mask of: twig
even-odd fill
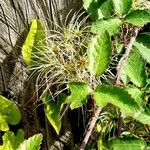
[[[5,92],[6,91],[6,87],[4,75],[3,69],[1,65],[0,64],[0,69],[1,75],[3,86],[3,91]]]
[[[100,113],[101,109],[98,107],[95,111],[95,112],[91,120],[90,125],[87,132],[81,145],[79,149],[80,150],[84,150],[91,135],[96,123],[98,117]]]
[[[119,62],[119,67],[116,75],[116,79],[114,84],[120,84],[120,81],[121,77],[124,67],[126,61],[129,56],[130,52],[131,52],[132,46],[138,34],[139,30],[138,28],[135,28],[133,36],[130,39],[130,41],[126,48],[125,54],[122,57]],[[87,131],[83,141],[82,142],[81,146],[80,146],[79,150],[84,150],[86,146],[91,135],[96,123],[98,117],[100,113],[101,109],[98,107],[94,113],[94,114],[90,122],[90,127],[89,125],[88,131]],[[122,118],[120,118],[119,125],[118,124],[119,129],[118,134],[121,134],[122,122]],[[121,117],[121,114],[120,115]]]
[[[123,70],[125,63],[127,59],[128,58],[132,48],[132,46],[138,34],[139,30],[139,28],[135,28],[133,35],[130,39],[130,41],[126,48],[125,54],[123,55],[119,62],[119,65],[117,66],[119,66],[116,76],[115,84],[118,84],[116,85],[120,84],[120,80]]]
[[[117,137],[119,137],[121,135],[121,131],[123,123],[123,119],[122,115],[120,111],[120,108],[119,111],[119,115],[118,120],[118,124]]]

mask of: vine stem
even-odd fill
[[[114,84],[119,86],[121,77],[124,67],[125,64],[127,59],[128,59],[130,53],[134,42],[138,34],[139,30],[139,28],[135,27],[135,29],[133,35],[134,36],[131,36],[129,43],[126,48],[126,50],[124,54],[120,60],[119,63],[119,67],[117,71],[115,82]],[[101,110],[98,106],[97,109],[96,109],[92,118],[93,119],[91,119],[89,124],[90,124],[85,136],[80,147],[79,146],[79,150],[84,150],[88,142],[94,128],[99,115],[101,111]],[[119,124],[118,122],[119,130],[118,128],[119,132],[118,135],[122,134],[121,133],[122,123],[122,119],[120,119]],[[121,117],[121,115],[119,116]]]
[[[129,43],[126,48],[126,50],[124,54],[120,60],[119,63],[118,67],[119,66],[116,76],[115,84],[118,85],[120,84],[120,80],[124,67],[125,64],[127,59],[128,59],[130,53],[132,48],[133,44],[134,43],[139,31],[139,28],[135,27],[135,29],[133,35],[130,39]]]
[[[84,150],[90,137],[95,126],[96,122],[101,110],[100,107],[96,107],[98,108],[96,109],[94,114],[90,122],[90,125],[87,131],[83,141],[82,142],[81,146],[80,146],[79,150]]]

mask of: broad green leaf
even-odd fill
[[[112,0],[113,2],[115,13],[120,16],[121,16],[128,13],[130,11],[132,4],[132,0]]]
[[[146,147],[146,143],[143,139],[135,137],[127,136],[123,136],[125,137],[122,137],[110,140],[110,150],[144,150]]]
[[[97,87],[95,92],[94,95],[94,99],[96,102],[96,103],[99,107],[103,107],[107,105],[109,103],[113,104],[113,105],[118,107],[123,113],[124,114],[131,116],[133,116],[136,112],[140,111],[140,109],[138,105],[128,92],[121,88],[113,86],[101,85]]]
[[[136,40],[136,42],[134,42],[134,46],[136,46],[136,47],[140,52],[143,58],[149,63],[150,63],[150,35],[149,35],[145,33],[146,34],[139,34]]]
[[[103,19],[97,21],[92,24],[91,32],[92,30],[92,32],[97,34],[98,33],[102,32],[106,30],[110,35],[112,35],[119,32],[119,29],[122,23],[120,19],[116,18],[112,18],[108,19],[105,20]]]
[[[150,10],[136,10],[132,12],[125,16],[124,21],[128,23],[130,23],[134,25],[139,27],[143,26],[149,22],[150,22]]]
[[[104,18],[109,18],[113,16],[114,14],[113,4],[112,0],[106,0],[101,6],[98,10],[99,17],[98,15],[99,18],[97,20]]]
[[[9,127],[5,116],[1,114],[0,115],[0,131],[8,131],[9,129]]]
[[[110,17],[112,14],[112,9],[113,7],[112,0],[83,0],[83,5],[84,7],[88,12],[93,20],[95,21],[99,19],[106,18]]]
[[[98,7],[97,8],[101,6],[106,0],[83,0],[83,5],[86,10],[87,10],[94,5]]]
[[[126,71],[123,71],[121,77],[121,79],[124,85],[127,85],[130,81],[130,79],[125,72]]]
[[[99,76],[103,74],[107,69],[109,66],[111,58],[112,51],[110,38],[109,34],[105,31],[101,33],[99,33],[96,37],[95,36],[89,44],[88,47],[88,62],[89,60],[88,68],[90,72],[94,75]]]
[[[19,150],[39,150],[40,149],[40,145],[42,141],[42,137],[43,137],[41,133],[37,134],[35,134],[35,135],[26,140],[24,140],[24,142],[20,144],[20,146],[16,149]]]
[[[134,115],[134,118],[140,122],[144,124],[146,124],[150,125],[150,109],[149,108],[145,108],[144,111],[141,111]]]
[[[130,54],[128,59],[127,60],[125,64],[124,70],[125,72],[129,77],[132,82],[139,87],[141,87],[145,86],[146,82],[147,74],[146,76],[145,66],[145,62],[138,50],[135,46],[134,46]]]
[[[23,58],[27,65],[36,65],[37,62],[35,61],[40,61],[40,56],[41,58],[44,49],[46,45],[46,34],[43,26],[41,22],[39,22],[41,21],[36,19],[32,21],[29,32],[26,39],[22,49],[22,52]]]
[[[16,104],[4,97],[0,95],[0,107],[1,105],[0,109],[1,119],[4,121],[5,118],[5,122],[6,122],[11,125],[15,125],[19,123],[21,119],[21,116],[20,111]]]
[[[0,146],[0,150],[16,150],[19,146],[24,140],[24,131],[21,129],[20,128],[17,132],[16,137],[15,135],[12,131],[8,131],[4,134],[2,138],[3,140],[3,145]]]
[[[58,104],[52,100],[51,94],[49,93],[45,93],[47,94],[44,94],[41,98],[44,104],[45,104],[45,109],[44,107],[45,113],[50,123],[53,127],[55,130],[57,134],[59,134],[61,127],[61,123],[60,114],[62,107],[63,103],[65,102],[66,98],[65,96],[60,96],[58,100]]]
[[[126,90],[131,96],[138,104],[139,106],[143,106],[144,102],[144,91],[142,91],[139,89],[135,87],[127,87],[125,88]]]
[[[86,103],[87,99],[87,97],[91,92],[92,91],[89,85],[85,83],[79,82],[72,82],[68,84],[68,86],[71,92],[71,94],[67,99],[66,103],[70,103],[70,108],[73,109],[80,107],[84,104]]]

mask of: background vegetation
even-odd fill
[[[0,1],[0,13],[1,29],[0,44],[1,48],[0,55],[1,68],[0,80],[1,84],[0,89],[1,94],[0,99],[1,108],[0,109],[0,149],[5,150],[16,150],[27,149],[31,150],[44,149],[100,149],[110,149],[114,150],[127,149],[138,149],[140,150],[149,149],[149,126],[150,122],[149,99],[150,82],[149,77],[150,49],[150,35],[149,31],[150,13],[150,2],[145,0],[130,0],[126,1],[120,0],[103,0],[95,1],[91,0],[75,1],[59,1],[55,0],[51,1],[44,0],[40,1],[19,1],[8,0],[4,1]]]

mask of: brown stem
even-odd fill
[[[121,77],[124,67],[125,63],[127,59],[128,58],[132,48],[132,46],[138,34],[139,30],[140,29],[136,28],[135,27],[134,34],[130,39],[130,41],[126,48],[125,54],[122,57],[119,62],[119,66],[116,76],[115,83],[113,84],[118,85],[120,84],[120,82]],[[79,150],[84,150],[87,144],[90,137],[95,126],[96,122],[101,110],[100,108],[97,108],[90,122],[90,127],[89,125],[88,131],[87,131],[83,141],[82,142],[81,146],[80,146]],[[121,131],[123,119],[121,118],[121,114],[120,114],[118,126],[118,137],[121,133]]]
[[[120,80],[123,70],[125,64],[127,59],[128,58],[132,48],[132,46],[138,34],[139,29],[137,28],[135,28],[134,33],[134,34],[130,39],[130,41],[126,48],[126,50],[124,54],[120,60],[119,63],[118,67],[119,66],[116,76],[115,84],[119,85],[120,84]]]
[[[80,146],[79,150],[84,150],[91,135],[96,123],[98,117],[100,113],[101,109],[98,107],[95,111],[95,112],[91,120],[90,125],[86,134],[83,141],[82,142],[81,146]]]
[[[121,135],[121,131],[123,122],[123,118],[121,112],[119,112],[118,127],[117,133],[117,137],[119,137]]]

